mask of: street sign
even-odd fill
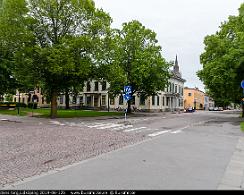
[[[242,79],[241,86],[244,90],[244,80],[243,81]]]
[[[127,101],[131,99],[133,97],[129,94],[124,94],[124,96],[123,96],[125,101]]]
[[[127,94],[131,94],[132,92],[132,86],[124,86],[124,93]]]

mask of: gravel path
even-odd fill
[[[22,122],[0,121],[0,187],[11,184],[29,177],[36,175],[80,161],[96,156],[100,154],[114,150],[143,140],[145,137],[139,135],[129,134],[122,132],[106,130],[86,129],[78,127],[73,127],[53,125],[43,123],[39,123],[29,120],[25,120]]]

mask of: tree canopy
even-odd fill
[[[15,64],[14,75],[18,81],[26,80],[34,86],[38,85],[42,85],[45,90],[51,97],[51,116],[56,118],[57,110],[57,95],[65,89],[82,83],[91,76],[92,67],[95,66],[94,61],[94,51],[102,38],[106,35],[106,31],[110,28],[111,18],[103,10],[95,8],[95,3],[91,0],[27,0],[9,0],[3,2],[3,7],[1,23],[6,26],[4,33],[8,33],[13,48],[17,48],[13,53],[13,60]],[[16,37],[24,37],[17,41],[18,45],[16,43]],[[17,29],[11,29],[12,26],[20,28]],[[15,18],[11,13],[18,14]]]
[[[127,23],[124,23],[121,30],[115,29],[111,34],[111,39],[106,41],[107,51],[108,52],[103,55],[107,58],[101,63],[103,68],[105,67],[106,72],[104,77],[109,81],[110,85],[109,90],[111,94],[115,96],[122,93],[123,88],[126,84],[132,86],[132,95],[136,92],[137,94],[145,97],[150,96],[155,94],[159,91],[164,89],[168,81],[169,77],[169,65],[162,56],[161,52],[161,48],[156,37],[156,33],[142,25],[139,21],[135,20]],[[128,110],[130,110],[130,100],[128,103]]]
[[[229,19],[221,24],[220,29],[216,34],[206,36],[204,41],[205,47],[205,51],[201,54],[200,59],[203,65],[203,69],[198,72],[199,78],[203,81],[207,88],[210,94],[214,99],[218,105],[227,106],[231,102],[240,103],[242,95],[242,90],[240,84],[244,77],[244,4],[242,4],[239,9],[239,16],[229,16]]]

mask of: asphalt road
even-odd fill
[[[139,117],[135,119],[128,120],[135,130],[126,132],[143,135],[149,138],[141,142],[84,161],[52,171],[40,176],[29,178],[20,183],[7,187],[7,189],[61,189],[65,190],[69,189],[106,190],[155,190],[178,189],[244,189],[244,134],[240,130],[240,119],[237,113],[229,112],[198,112],[194,113],[190,113],[170,115],[159,115],[155,117]],[[118,124],[119,119],[105,120],[110,124]],[[71,125],[75,125],[79,121],[73,120]],[[94,128],[98,128],[100,124],[89,127]],[[111,129],[117,127],[112,125]],[[65,121],[59,121],[60,124]]]

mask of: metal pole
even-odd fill
[[[18,99],[19,97],[18,104],[18,115],[20,115],[20,91],[18,91],[18,97],[19,95]]]
[[[109,90],[108,93],[108,113],[110,108],[109,107]]]
[[[126,103],[125,116],[125,120],[124,120],[126,123],[127,115],[127,103]]]

